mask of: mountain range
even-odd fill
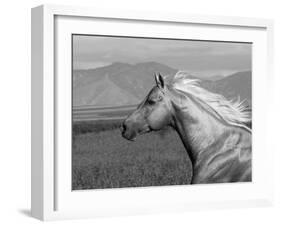
[[[94,69],[80,70],[73,70],[73,106],[92,105],[99,107],[112,106],[131,105],[138,104],[155,84],[154,77],[154,73],[160,73],[166,76],[172,76],[179,70],[156,62],[149,62],[134,64],[134,65],[116,62],[110,65]],[[201,79],[201,86],[212,92],[215,92],[221,94],[229,99],[234,99],[240,97],[241,101],[245,99],[248,105],[251,106],[251,71],[243,71],[225,77],[220,75],[214,76],[207,79]],[[195,76],[190,75],[193,79]]]

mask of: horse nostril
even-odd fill
[[[124,133],[126,130],[126,125],[123,123],[121,126],[121,131]]]
[[[126,126],[127,125],[123,124],[123,131],[126,131]]]

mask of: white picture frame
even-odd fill
[[[79,7],[48,5],[44,5],[32,9],[32,187],[31,212],[33,217],[43,220],[48,220],[136,214],[171,211],[183,211],[192,209],[246,207],[270,205],[273,200],[273,180],[271,172],[273,172],[272,159],[273,150],[269,149],[266,137],[270,135],[266,125],[267,115],[267,110],[270,105],[271,88],[273,81],[272,65],[273,59],[273,24],[271,20],[249,18],[213,16],[189,15],[164,13],[106,10]],[[183,186],[171,186],[144,188],[132,188],[76,192],[72,192],[69,179],[70,171],[70,159],[71,147],[64,138],[59,135],[62,127],[65,132],[70,131],[69,122],[71,111],[69,107],[69,92],[71,85],[68,75],[71,71],[69,64],[69,34],[77,32],[94,32],[114,34],[118,31],[121,36],[127,34],[126,26],[140,25],[139,30],[132,29],[129,34],[139,36],[164,36],[171,35],[166,32],[150,33],[157,26],[169,26],[175,38],[181,35],[173,26],[181,26],[184,30],[186,26],[194,27],[193,33],[187,36],[191,39],[197,39],[209,33],[209,40],[248,41],[253,42],[256,46],[253,53],[253,99],[258,101],[254,101],[253,110],[257,112],[253,118],[253,130],[254,135],[253,143],[257,153],[253,162],[254,178],[251,184],[238,183],[234,184]],[[64,144],[68,145],[64,151],[57,151]],[[67,115],[63,125],[61,114]],[[105,26],[100,26],[105,19],[109,24]],[[101,27],[112,28],[111,31],[105,30]],[[66,105],[59,105],[63,99]],[[145,33],[141,26],[146,26]],[[237,33],[233,33],[232,29],[236,29]],[[263,152],[258,150],[263,148]]]

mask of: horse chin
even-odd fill
[[[136,141],[136,136],[131,138],[126,138],[127,140],[132,142]]]
[[[130,134],[125,133],[127,132],[123,133],[122,132],[122,136],[126,139],[130,141],[136,141],[137,136],[140,135],[142,135],[150,132],[153,130],[149,127],[145,127],[145,128],[137,132],[134,132]]]
[[[136,139],[137,134],[136,133],[132,134],[122,133],[123,138],[124,138],[130,141],[135,141]]]

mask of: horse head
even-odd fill
[[[163,78],[160,74],[156,75],[155,73],[155,78],[156,84],[151,90],[143,101],[139,105],[136,110],[127,117],[123,122],[121,127],[122,135],[125,138],[132,141],[134,141],[137,135],[147,133],[151,131],[155,131],[160,130],[164,127],[170,124],[172,116],[170,112],[170,101],[166,94],[167,86],[166,88],[165,82]]]

